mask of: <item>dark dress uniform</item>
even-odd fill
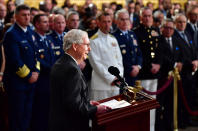
[[[152,74],[150,70],[151,70],[152,66],[151,63],[157,64],[161,64],[160,43],[160,34],[156,28],[152,27],[149,28],[144,26],[145,25],[140,24],[140,26],[135,29],[134,30],[135,33],[138,39],[138,43],[140,48],[142,52],[143,62],[142,67],[139,74],[139,78],[142,80],[149,79],[155,79],[159,77],[159,73],[156,74]]]
[[[128,31],[128,33],[124,35],[118,28],[113,34],[116,38],[118,42],[122,55],[123,59],[124,72],[124,76],[128,85],[133,86],[134,86],[135,82],[135,79],[136,81],[137,77],[132,77],[130,74],[133,69],[132,66],[135,65],[139,65],[141,68],[142,64],[142,54],[139,48],[137,41],[136,35],[132,31]]]
[[[37,51],[38,59],[40,62],[40,64],[41,68],[39,77],[37,83],[36,83],[34,100],[33,107],[32,127],[32,131],[48,131],[49,109],[49,97],[50,99],[49,93],[50,95],[49,89],[50,83],[49,79],[51,68],[55,61],[54,58],[54,53],[52,47],[51,48],[52,43],[50,39],[46,35],[42,37],[37,33],[35,32],[36,43],[35,43]]]
[[[51,42],[52,45],[51,46],[54,51],[55,59],[55,61],[61,57],[64,53],[63,48],[63,38],[66,33],[64,31],[63,34],[62,33],[60,37],[55,31],[53,31],[48,35],[50,40],[51,40],[52,44]]]
[[[8,91],[9,107],[9,126],[11,131],[27,131],[30,122],[32,111],[33,94],[34,92],[35,84],[29,84],[28,79],[32,76],[32,72],[39,72],[40,68],[40,64],[37,60],[36,55],[36,51],[34,43],[35,42],[35,38],[32,31],[28,25],[27,30],[25,33],[16,23],[6,32],[5,37],[3,42],[5,49],[6,61],[6,65],[4,79],[5,86]]]

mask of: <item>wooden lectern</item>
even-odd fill
[[[109,112],[102,114],[98,114],[93,120],[92,125],[93,131],[149,131],[150,129],[150,110],[156,108],[160,106],[158,102],[153,98],[142,93],[137,93],[137,100],[132,102],[131,105],[123,108],[112,110]],[[124,94],[120,95],[109,98],[99,101],[100,103],[105,102],[110,100],[115,99],[119,101],[124,99],[125,100],[126,99],[124,95],[122,95]]]

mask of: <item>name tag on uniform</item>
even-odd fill
[[[60,46],[54,46],[53,49],[60,49]]]
[[[28,41],[27,40],[23,40],[23,41],[20,42],[22,43],[27,43]]]
[[[124,44],[119,46],[122,48],[126,47],[126,45]]]
[[[39,49],[39,53],[42,52],[44,52],[44,49]]]

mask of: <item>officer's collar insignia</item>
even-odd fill
[[[126,54],[126,50],[124,48],[122,51],[122,54]]]
[[[124,33],[120,33],[121,37],[123,34]]]
[[[135,36],[131,35],[132,38]]]
[[[160,35],[157,33],[159,32],[157,32],[154,30],[152,30],[151,33],[151,35],[155,37]]]
[[[116,43],[112,43],[112,46],[115,47],[118,45]]]
[[[23,40],[23,41],[20,42],[22,43],[27,43],[27,40]]]

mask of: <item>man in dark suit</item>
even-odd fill
[[[184,92],[184,96],[185,95],[190,106],[191,108],[192,106],[192,100],[194,99],[192,94],[194,93],[194,83],[193,78],[198,66],[198,62],[197,51],[192,39],[188,32],[185,32],[186,24],[187,24],[187,20],[186,16],[182,14],[178,14],[175,18],[176,30],[174,33],[174,37],[176,37],[180,44],[184,47],[183,50],[184,54],[183,61],[183,67],[181,72],[182,84]],[[179,125],[182,127],[188,126],[189,122],[190,122],[189,117],[189,113],[188,115],[187,111],[182,103],[184,102],[180,101],[179,104],[180,104],[179,107],[180,108],[179,113]]]
[[[118,29],[113,33],[117,40],[122,54],[123,60],[124,72],[124,76],[128,85],[133,86],[134,86],[135,82],[136,79],[137,81],[137,76],[142,65],[142,54],[140,50],[138,45],[136,36],[134,32],[129,30],[130,25],[131,25],[128,12],[124,9],[117,11],[116,16],[116,21]]]
[[[67,33],[64,37],[64,44],[63,48],[66,53],[59,59],[57,61],[52,68],[51,75],[51,79],[50,83],[51,85],[50,95],[51,99],[50,106],[50,131],[89,131],[89,118],[93,117],[97,113],[101,113],[105,112],[110,109],[105,106],[101,105],[97,102],[89,101],[88,96],[88,89],[83,75],[78,65],[84,60],[86,59],[87,55],[90,50],[88,35],[86,32],[77,29],[73,29]]]
[[[160,71],[160,76],[158,80],[158,89],[162,87],[168,79],[168,75],[169,71],[173,70],[174,67],[177,67],[180,72],[182,68],[182,59],[183,57],[182,46],[174,36],[173,38],[174,28],[174,24],[173,20],[169,19],[167,19],[162,26],[161,31],[162,29],[162,41],[161,45],[163,57],[162,56],[163,61],[162,64]],[[158,95],[157,96],[157,100],[158,100],[160,104],[160,108],[157,108],[156,111],[156,131],[169,131],[173,130],[173,84],[172,82],[165,91]]]
[[[197,49],[198,51],[198,6],[196,5],[192,6],[191,6],[188,11],[187,14],[189,21],[187,24],[185,31],[189,33],[193,39],[194,42]]]
[[[36,56],[36,52],[34,42],[35,44],[35,38],[32,31],[29,26],[30,18],[30,8],[25,5],[20,5],[16,8],[15,13],[16,23],[6,32],[5,37],[3,43],[5,48],[6,62],[6,67],[5,71],[4,80],[5,86],[8,91],[9,105],[9,127],[10,131],[26,131],[28,130],[32,112],[32,106],[35,84],[36,80],[37,81],[40,70],[40,64],[37,60]]]
[[[130,0],[127,6],[128,9],[127,9],[129,13],[129,17],[132,25],[132,29],[133,28],[137,27],[140,23],[140,21],[139,17],[135,12],[135,2],[132,0],[131,2]]]

